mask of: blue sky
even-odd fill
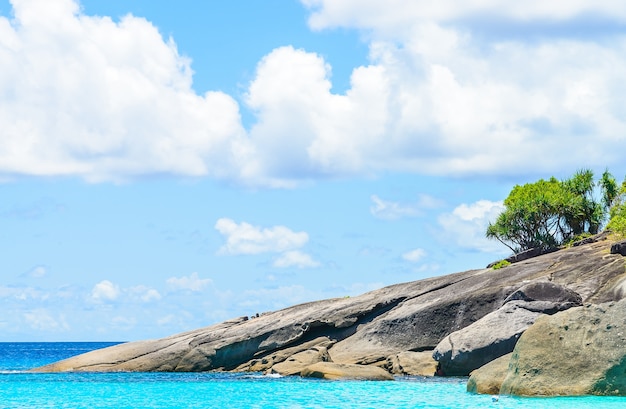
[[[508,254],[506,247],[482,238],[485,227],[502,209],[502,201],[514,185],[552,176],[563,178],[586,166],[599,174],[607,167],[620,179],[625,175],[626,11],[619,1],[528,1],[512,7],[501,1],[436,2],[408,0],[194,1],[0,0],[0,249],[0,341],[127,340],[153,338],[316,299],[356,295],[386,285],[481,267]]]

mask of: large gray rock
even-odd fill
[[[506,298],[504,306],[497,310],[488,314],[476,322],[445,337],[436,347],[433,354],[434,359],[438,361],[443,374],[450,376],[467,376],[472,371],[499,357],[512,352],[520,336],[541,314],[550,314],[581,305],[581,297],[576,293],[555,283],[541,281],[525,285]]]
[[[509,362],[509,368],[500,390],[501,394],[528,395],[626,395],[626,299],[621,301],[575,308],[549,316],[542,316],[523,334],[516,346]]]
[[[385,365],[388,357],[407,351],[432,350],[446,336],[473,323],[502,306],[502,300],[527,283],[542,280],[564,285],[581,295],[585,302],[608,302],[624,292],[615,288],[624,276],[623,256],[609,254],[610,242],[598,242],[541,256],[516,263],[502,270],[480,269],[390,286],[355,297],[325,300],[303,304],[264,314],[257,318],[241,318],[157,340],[132,342],[93,352],[40,368],[39,371],[163,371],[266,370],[299,352],[307,350],[321,337],[333,344],[326,348],[332,362],[343,363]]]

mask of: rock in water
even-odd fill
[[[563,286],[545,281],[541,281],[528,284],[515,291],[504,300],[505,304],[499,309],[489,314],[472,324],[445,337],[434,350],[433,357],[439,362],[441,371],[447,376],[467,376],[472,371],[499,357],[512,352],[514,347],[522,333],[535,322],[538,317],[544,314],[552,314],[572,307],[581,305],[581,296]]]
[[[549,316],[542,316],[522,335],[515,348],[500,393],[519,395],[626,395],[626,299],[620,301],[574,308]]]
[[[388,357],[386,367],[389,372],[399,375],[420,376],[430,377],[435,376],[437,368],[437,363],[432,356],[433,351],[422,351],[420,352],[406,351]]]
[[[340,364],[328,362],[320,362],[309,366],[301,371],[301,376],[306,377],[327,379],[330,380],[347,379],[362,380],[393,380],[393,378],[388,372],[381,368],[373,366],[358,365],[352,364]]]
[[[467,385],[467,392],[474,393],[496,395],[500,393],[501,386],[507,374],[510,360],[512,354],[507,354],[490,362],[471,373]]]

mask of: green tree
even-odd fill
[[[593,234],[597,233],[604,219],[606,208],[594,198],[594,176],[592,170],[579,170],[569,179],[560,181],[553,177],[548,180],[541,179],[537,182],[515,186],[504,202],[505,209],[498,217],[496,221],[487,227],[486,237],[499,240],[515,253],[537,247],[543,250],[555,248],[580,235],[587,233]]]
[[[603,189],[603,202],[608,210],[609,218],[607,228],[619,236],[626,237],[626,178],[620,187],[618,187],[616,180],[608,171],[605,171],[599,183]]]
[[[604,217],[605,211],[601,203],[597,202],[593,196],[595,184],[593,172],[587,169],[578,171],[569,179],[563,181],[562,185],[565,190],[563,198],[565,201],[562,211],[562,216],[565,224],[570,230],[563,233],[563,240],[567,240],[585,233],[596,234],[601,226]]]
[[[563,229],[561,222],[561,208],[563,204],[563,189],[561,183],[554,178],[546,181],[542,179],[534,183],[515,186],[504,202],[505,209],[498,217],[495,223],[489,225],[486,233],[487,237],[499,240],[514,252],[518,252],[537,247],[546,249],[558,245],[557,237]]]

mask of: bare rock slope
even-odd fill
[[[324,300],[298,305],[252,318],[244,317],[161,339],[126,343],[81,355],[37,369],[44,372],[65,371],[265,371],[297,373],[306,362],[332,362],[340,364],[375,365],[392,371],[399,366],[391,364],[399,353],[408,352],[432,351],[445,336],[468,326],[501,307],[506,298],[525,285],[538,281],[551,281],[580,294],[584,303],[601,303],[622,298],[626,281],[623,255],[609,253],[612,242],[605,240],[528,259],[498,270],[480,269],[386,287],[357,297]]]

